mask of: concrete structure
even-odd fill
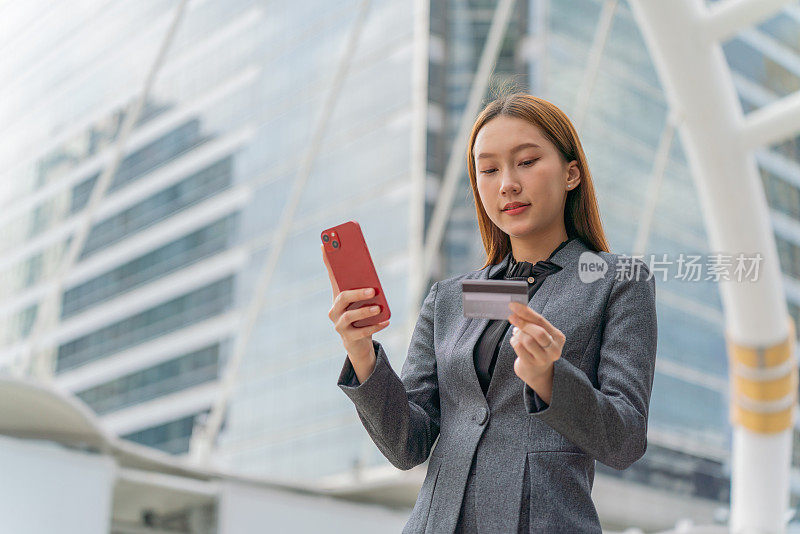
[[[406,511],[343,500],[312,488],[232,475],[196,467],[165,453],[117,438],[108,432],[85,404],[53,387],[26,380],[0,378],[0,466],[4,474],[0,492],[0,528],[4,532],[23,532],[31,534],[133,534],[177,532],[196,534],[248,534],[255,531],[298,532],[352,532],[399,531],[405,523]]]

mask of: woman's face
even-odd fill
[[[565,163],[554,145],[543,135],[538,127],[523,119],[500,115],[487,122],[481,129],[476,137],[474,147],[477,187],[484,208],[490,219],[509,236],[541,235],[550,231],[558,231],[558,225],[563,226],[564,206],[567,192],[575,187],[580,180],[577,161]],[[506,204],[511,202],[528,203],[528,207],[515,211],[504,211]]]

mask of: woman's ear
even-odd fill
[[[577,160],[573,160],[573,161],[569,163],[568,168],[567,181],[565,185],[567,190],[571,190],[578,186],[581,178],[580,174],[580,170],[577,164]]]

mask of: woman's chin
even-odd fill
[[[516,237],[520,237],[531,233],[536,230],[536,225],[529,222],[520,221],[510,224],[508,224],[501,228],[504,232],[510,236]]]

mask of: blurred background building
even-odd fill
[[[492,22],[503,31],[489,88],[511,82],[558,105],[574,120],[588,158],[612,252],[654,255],[711,254],[694,185],[659,82],[627,2],[594,0],[518,0],[507,22],[501,24],[494,0],[439,0],[411,3],[394,0],[273,2],[250,0],[194,0],[187,2],[169,39],[179,2],[169,0],[8,3],[0,8],[0,327],[0,367],[46,378],[89,405],[109,433],[180,457],[189,454],[193,434],[216,404],[224,409],[220,433],[212,432],[211,464],[234,473],[317,486],[355,498],[411,507],[422,478],[393,469],[367,436],[351,403],[334,384],[346,356],[327,316],[332,294],[318,245],[321,230],[351,219],[360,222],[392,311],[392,325],[378,335],[399,374],[420,305],[411,288],[479,268],[484,260],[462,151],[451,154]],[[646,455],[623,473],[597,463],[594,498],[606,527],[667,528],[684,516],[706,523],[725,521],[729,499],[728,371],[720,297],[714,281],[676,282],[673,269],[658,282],[659,343]],[[722,44],[744,111],[750,111],[800,89],[800,6],[793,5]],[[800,321],[800,165],[797,137],[759,151],[758,159],[781,257],[787,301],[795,321]],[[423,247],[450,158],[460,162],[458,185],[432,276],[419,281]],[[795,449],[792,507],[800,500],[800,449]],[[89,202],[93,189],[111,168],[108,187],[95,204]],[[651,195],[657,195],[651,225],[641,227]],[[659,146],[669,151],[665,168],[653,172]],[[243,334],[242,324],[254,308],[258,312],[251,334]],[[74,260],[69,257],[70,244],[86,230]],[[40,311],[45,301],[56,307],[52,319]],[[232,388],[224,385],[222,375],[235,372]],[[240,355],[235,340],[248,335]]]

